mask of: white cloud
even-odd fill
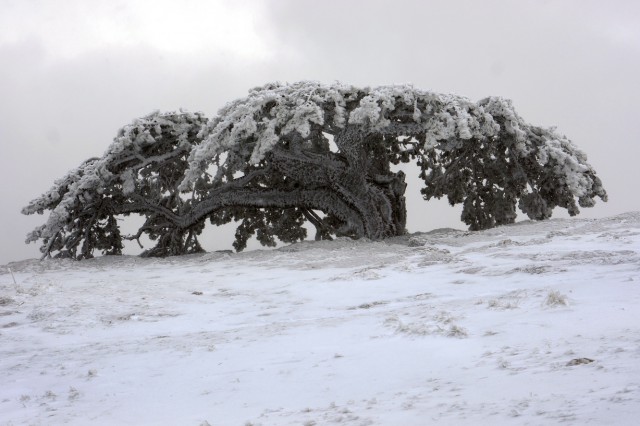
[[[131,1],[102,1],[70,0],[62,2],[37,0],[8,2],[4,13],[0,15],[0,45],[18,43],[31,39],[39,40],[49,56],[71,58],[89,52],[106,48],[128,48],[144,46],[169,54],[225,54],[258,60],[265,59],[271,54],[266,42],[268,38],[261,29],[266,28],[259,22],[264,3],[256,1],[233,2],[221,1],[183,0],[179,2],[135,0]]]

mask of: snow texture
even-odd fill
[[[406,115],[417,125],[411,132],[426,132],[427,138],[426,148],[432,148],[435,141],[455,138],[468,139],[472,137],[485,138],[495,135],[500,127],[484,109],[465,98],[419,90],[410,85],[383,86],[375,88],[360,88],[339,83],[327,85],[311,81],[303,81],[291,84],[272,83],[252,90],[247,97],[228,104],[219,111],[217,116],[211,119],[201,134],[205,140],[191,155],[191,167],[187,174],[183,187],[196,180],[213,158],[237,145],[252,140],[253,150],[250,161],[254,164],[260,162],[282,136],[296,132],[306,139],[313,124],[321,125],[327,131],[331,133],[344,127],[346,123],[367,126],[374,131],[394,133],[392,122]],[[494,105],[508,102],[492,97]],[[509,105],[505,107],[515,118],[515,113]],[[347,117],[347,104],[355,104],[351,106]]]
[[[345,239],[294,244],[275,250],[236,254],[216,253],[159,259],[111,256],[82,261],[54,260],[17,262],[0,267],[0,425],[34,424],[237,425],[401,425],[556,424],[633,425],[640,413],[640,212],[596,220],[556,220],[520,223],[477,232],[442,229],[375,242]]]

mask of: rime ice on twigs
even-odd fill
[[[207,121],[201,113],[153,113],[124,127],[101,158],[90,159],[55,183],[53,188],[23,209],[24,214],[52,210],[46,224],[33,231],[26,241],[42,240],[43,256],[90,258],[96,250],[106,253],[121,253],[123,238],[136,239],[146,233],[157,245],[144,253],[151,256],[177,255],[202,251],[197,238],[208,220],[215,225],[239,221],[234,247],[241,251],[252,234],[264,245],[275,245],[275,238],[288,243],[306,238],[305,221],[314,225],[317,239],[329,239],[333,236],[378,239],[404,234],[406,218],[404,173],[391,171],[390,165],[416,161],[425,184],[421,192],[426,200],[446,196],[451,204],[463,203],[462,219],[473,231],[514,222],[517,206],[532,219],[547,219],[556,206],[566,208],[572,216],[580,212],[577,206],[592,207],[597,196],[606,201],[606,192],[585,156],[570,140],[550,129],[529,125],[516,114],[510,101],[492,96],[475,103],[463,97],[426,92],[407,85],[362,88],[336,83],[299,82],[292,84],[270,84],[251,90],[248,96],[228,104]],[[133,213],[141,214],[146,221],[135,235],[121,236],[115,217]]]

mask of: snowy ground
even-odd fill
[[[606,424],[636,425],[640,413],[640,212],[597,220],[553,220],[542,223],[527,222],[477,233],[443,229],[378,243],[345,240],[296,244],[276,250],[231,254],[217,253],[160,260],[110,256],[88,261],[24,261],[0,267],[0,424],[199,425],[351,425]]]

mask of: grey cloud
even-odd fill
[[[3,149],[0,164],[2,176],[0,218],[4,237],[0,245],[0,263],[38,255],[35,245],[24,246],[24,235],[45,218],[24,217],[18,212],[25,203],[49,188],[53,181],[88,157],[101,155],[120,126],[153,110],[199,109],[211,117],[224,103],[244,95],[249,88],[271,81],[339,80],[361,86],[413,82],[419,88],[456,93],[476,100],[491,94],[512,98],[518,111],[528,122],[548,126],[555,125],[588,154],[610,195],[610,202],[583,211],[583,216],[602,216],[640,209],[634,184],[640,180],[640,169],[635,166],[640,153],[636,103],[640,96],[640,52],[636,29],[640,27],[639,7],[633,2],[533,1],[313,1],[275,0],[267,3],[266,14],[257,18],[255,29],[269,47],[270,55],[254,59],[228,54],[163,52],[146,45],[98,47],[72,57],[60,55],[41,42],[47,34],[27,33],[17,41],[0,43],[0,139]],[[425,230],[442,226],[461,226],[456,211],[443,203],[421,202],[415,179],[409,201],[410,230]],[[3,19],[27,19],[29,15],[9,16],[9,8]]]

